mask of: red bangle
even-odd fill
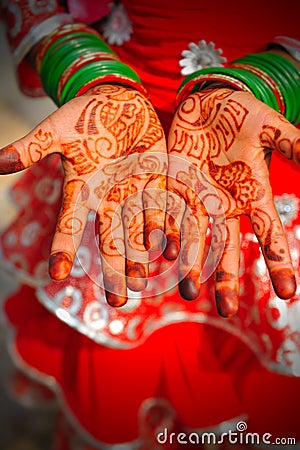
[[[220,74],[211,73],[207,74],[200,75],[194,78],[185,84],[182,89],[178,93],[176,99],[176,107],[183,101],[192,93],[195,91],[195,85],[199,85],[198,90],[200,91],[203,86],[206,82],[221,82],[237,90],[245,91],[253,95],[252,91],[241,81],[234,78],[228,75]]]
[[[254,74],[263,80],[269,87],[272,91],[276,99],[279,109],[280,113],[284,115],[285,113],[285,106],[284,99],[280,90],[278,86],[274,80],[267,74],[262,70],[254,66],[246,64],[240,63],[236,64],[233,64],[229,66],[244,69]]]
[[[67,35],[71,32],[76,31],[88,33],[95,35],[100,37],[99,33],[95,30],[87,25],[81,24],[67,24],[58,28],[47,36],[42,42],[39,46],[38,51],[36,57],[36,66],[38,73],[40,73],[41,65],[47,51],[57,40],[63,36]]]
[[[62,91],[65,85],[75,72],[82,67],[90,63],[95,61],[108,60],[119,60],[118,56],[110,53],[104,52],[100,52],[90,53],[82,56],[74,61],[63,73],[61,77],[58,85],[57,94],[58,99],[60,100]]]
[[[127,77],[115,74],[111,74],[109,75],[101,76],[94,79],[82,86],[75,96],[78,97],[85,94],[91,88],[101,84],[112,84],[110,83],[121,85],[132,88],[142,93],[145,97],[150,98],[145,88],[138,82]]]

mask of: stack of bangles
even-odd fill
[[[49,35],[40,45],[36,57],[36,65],[44,90],[58,106],[60,106],[72,99],[85,93],[92,87],[97,85],[110,83],[122,85],[135,89],[147,95],[136,72],[127,65],[121,62],[118,57],[102,39],[100,35],[92,28],[83,24],[68,24],[59,28]]]
[[[214,67],[202,69],[191,74],[182,83],[178,91],[177,104],[181,102],[191,94],[213,86],[217,82],[236,90],[240,90],[248,92],[286,117],[291,123],[296,124],[300,122],[300,110],[299,106],[300,90],[300,74],[299,70],[291,61],[280,54],[269,51],[263,53],[247,55],[234,61],[227,67]]]

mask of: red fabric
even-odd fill
[[[34,368],[31,374],[38,379],[53,377],[62,391],[62,398],[80,423],[95,438],[103,442],[126,442],[139,438],[139,409],[144,400],[154,398],[165,398],[177,412],[179,423],[185,428],[203,428],[216,426],[222,421],[237,417],[244,412],[235,393],[230,376],[219,364],[218,357],[206,335],[206,329],[200,325],[182,323],[165,327],[153,334],[142,346],[127,350],[111,350],[98,345],[61,322],[37,302],[32,288],[23,287],[21,291],[12,296],[6,303],[5,312],[12,322],[13,327],[17,330],[15,350],[21,359],[21,364]],[[219,408],[220,403],[226,407]],[[16,310],[16,301],[19,306]]]
[[[144,345],[130,350],[117,350],[105,349],[70,328],[44,309],[35,299],[34,290],[24,286],[21,291],[12,296],[6,304],[5,311],[17,332],[14,350],[18,356],[20,367],[30,372],[34,379],[43,381],[54,388],[56,394],[60,392],[65,411],[72,410],[71,414],[93,438],[105,443],[126,442],[139,438],[140,425],[140,408],[144,400],[156,397],[166,399],[178,414],[179,430],[212,428],[222,422],[246,413],[248,417],[248,431],[263,434],[268,432],[277,437],[298,437],[298,406],[300,398],[299,379],[270,373],[259,365],[258,361],[248,348],[242,345],[239,339],[213,327],[189,323],[174,324],[163,328],[153,334]]]
[[[300,391],[299,379],[270,373],[260,365],[258,358],[241,340],[245,335],[233,336],[228,332],[206,325],[189,322],[178,323],[163,327],[151,334],[141,346],[125,350],[111,349],[96,343],[67,326],[38,303],[33,288],[22,287],[21,291],[10,298],[6,304],[6,313],[16,331],[15,350],[21,366],[33,376],[39,375],[47,381],[56,381],[62,403],[87,433],[102,442],[125,442],[139,437],[139,412],[144,400],[153,397],[164,397],[176,411],[181,428],[201,429],[211,427],[244,413],[249,414],[251,431],[277,433],[283,436],[295,436],[299,432],[297,411]],[[189,42],[204,39],[215,42],[229,61],[246,53],[261,50],[276,34],[284,34],[299,39],[298,14],[294,13],[293,2],[286,2],[284,9],[256,0],[247,3],[219,0],[199,5],[199,0],[185,2],[128,0],[123,2],[134,26],[131,41],[113,50],[139,73],[167,130],[175,102],[175,94],[181,80],[179,62],[182,50],[187,49]],[[299,334],[290,332],[288,325],[279,329],[276,319],[280,314],[274,306],[271,319],[267,313],[271,289],[268,281],[261,281],[255,271],[255,262],[260,257],[257,243],[244,239],[243,244],[243,288],[241,294],[241,310],[236,322],[245,320],[244,334],[251,331],[249,342],[271,336],[275,342],[269,359],[275,359],[278,346],[289,332],[294,341],[299,343]],[[271,178],[275,194],[293,193],[299,198],[298,169],[291,163],[275,155],[271,168]],[[215,317],[212,282],[204,287],[199,308],[206,307],[207,317]],[[24,177],[19,186],[23,192],[33,196],[33,186],[50,171],[42,163],[36,178]],[[41,219],[48,213],[54,216],[58,203],[44,207],[42,202],[34,205]],[[33,274],[39,248],[45,249],[40,240],[33,249],[30,269]],[[19,238],[27,218],[28,204],[20,211]],[[243,219],[242,233],[251,232],[249,221]],[[296,218],[286,233],[294,237],[292,229],[300,220]],[[182,301],[178,296],[172,296],[172,301],[180,305]],[[11,249],[4,246],[5,257],[9,258]],[[170,306],[171,296],[165,300],[165,309]],[[49,246],[50,230],[43,242]],[[3,239],[11,236],[8,229]],[[269,349],[267,340],[265,346],[266,354]],[[282,173],[286,176],[282,187]],[[292,301],[288,307],[292,310]]]
[[[6,6],[6,13],[5,17],[7,29],[7,34],[10,47],[14,52],[20,43],[28,34],[32,27],[57,14],[65,12],[64,8],[60,6],[60,2],[55,0],[40,2],[35,1],[31,2],[27,1],[9,0]]]
[[[109,6],[110,0],[68,0],[67,3],[69,12],[72,16],[76,22],[92,23],[98,21],[109,14],[110,8],[109,10]]]
[[[4,18],[6,23],[7,37],[10,48],[14,56],[19,50],[32,30],[33,27],[58,14],[65,13],[65,9],[61,6],[59,1],[53,0],[49,0],[41,2],[33,1],[27,1],[9,0],[6,4],[3,13]],[[45,95],[38,76],[31,66],[24,57],[24,53],[21,62],[18,57],[16,64],[16,73],[18,83],[22,92],[26,95],[37,97]],[[30,46],[27,50],[29,52]]]

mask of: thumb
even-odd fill
[[[273,117],[271,123],[263,125],[261,134],[260,135],[260,140],[263,147],[273,149],[278,151],[282,154],[288,159],[300,164],[300,130],[293,125],[283,117],[279,115],[277,118]]]
[[[8,174],[17,172],[29,167],[42,159],[49,154],[59,151],[59,147],[55,133],[48,118],[32,130],[32,131],[22,138],[8,145],[0,150],[0,174]]]

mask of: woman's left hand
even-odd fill
[[[182,297],[186,299],[193,299],[198,297],[200,290],[200,277],[209,217],[214,219],[212,242],[212,250],[214,254],[215,274],[215,288],[217,307],[220,314],[227,317],[231,316],[237,311],[239,290],[239,256],[240,252],[239,239],[240,234],[239,221],[241,215],[249,216],[254,231],[259,241],[276,294],[286,300],[295,294],[296,284],[288,247],[282,225],[274,205],[269,176],[269,166],[271,154],[275,149],[287,158],[300,163],[300,131],[279,114],[250,94],[228,89],[214,89],[192,94],[180,105],[175,115],[169,136],[169,171],[168,184],[169,196],[166,227],[167,245],[164,254],[167,259],[174,259],[179,255],[179,286]]]

